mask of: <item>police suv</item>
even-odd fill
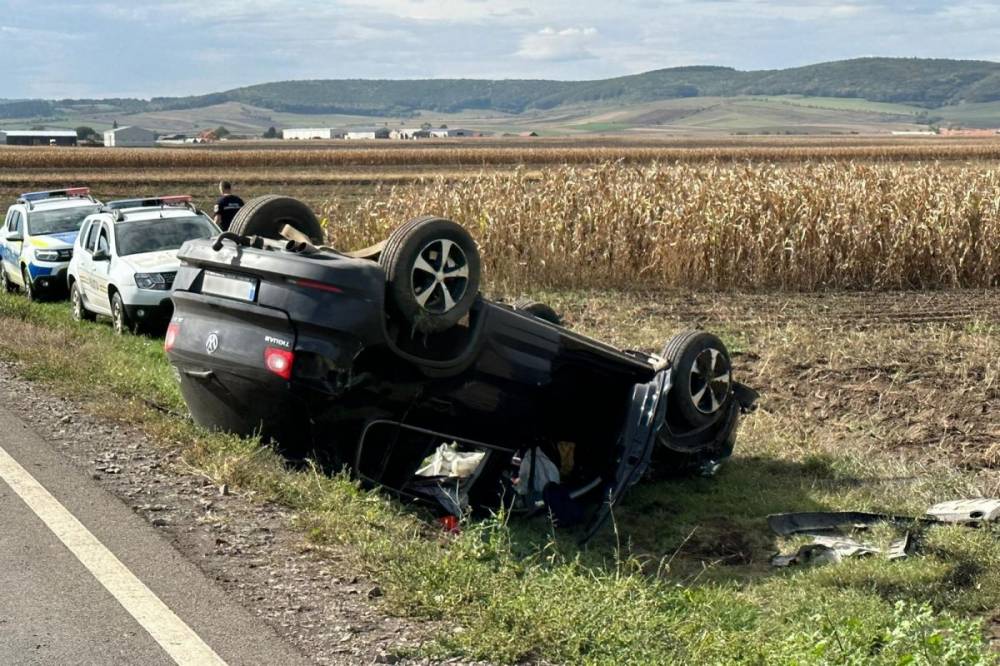
[[[221,232],[207,215],[192,205],[190,196],[164,196],[109,202],[85,220],[75,245],[67,276],[74,318],[81,320],[94,320],[98,314],[111,317],[115,332],[136,331],[157,325],[166,326],[172,311],[170,291],[179,266],[177,251],[186,240],[214,237]]]
[[[0,287],[9,292],[20,289],[32,300],[42,291],[51,292],[65,290],[67,269],[72,255],[74,242],[84,219],[99,209],[101,203],[90,195],[89,187],[76,187],[62,190],[25,193],[8,209],[0,235]]]

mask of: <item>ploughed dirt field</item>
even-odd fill
[[[1000,496],[1000,302],[995,290],[930,292],[783,294],[568,292],[531,294],[559,311],[568,327],[624,347],[658,351],[673,333],[694,326],[717,332],[732,350],[738,379],[762,392],[759,410],[744,419],[735,454],[712,478],[651,480],[634,489],[590,549],[577,550],[572,533],[555,532],[555,550],[581,559],[599,579],[620,575],[615,553],[625,553],[642,576],[693,590],[720,589],[755,618],[711,628],[713,640],[662,649],[684,662],[720,654],[748,639],[763,645],[790,625],[856,620],[858,635],[889,620],[885,613],[898,601],[915,602],[982,623],[986,639],[1000,645],[1000,558],[996,531],[942,528],[926,537],[907,561],[854,560],[789,574],[769,566],[771,555],[790,546],[769,532],[765,519],[771,512],[828,510],[888,511],[918,515],[935,502],[956,498]],[[302,506],[291,507],[236,467],[233,496],[219,497],[218,486],[232,475],[216,455],[210,462],[149,415],[148,401],[170,401],[168,380],[150,396],[112,373],[137,371],[93,365],[101,353],[121,346],[105,322],[79,325],[70,321],[66,304],[27,305],[17,296],[0,295],[0,357],[17,362],[1,372],[41,381],[70,402],[50,408],[63,424],[55,435],[61,447],[151,521],[161,520],[179,547],[306,654],[322,662],[373,658],[379,655],[455,657],[489,662],[603,660],[597,646],[580,653],[548,644],[547,631],[601,632],[578,618],[562,626],[551,608],[533,610],[536,634],[527,634],[497,608],[526,591],[489,589],[495,581],[478,580],[468,593],[475,602],[448,601],[455,585],[394,570],[393,553],[354,544],[342,524],[333,531]],[[528,557],[554,533],[544,517],[509,527],[512,548]],[[157,340],[141,341],[144,371],[150,377],[168,376]],[[686,623],[716,622],[692,603],[684,615]],[[808,619],[815,598],[829,604],[826,620]],[[23,380],[7,379],[4,394],[23,393]],[[86,413],[86,442],[70,436]],[[71,386],[76,376],[92,377],[90,388],[76,391]],[[158,407],[156,419],[182,419]],[[143,437],[122,435],[123,421]],[[439,540],[430,524],[421,539]],[[666,641],[637,631],[637,640]],[[422,511],[410,507],[403,513],[419,519]],[[442,585],[439,599],[427,585]]]

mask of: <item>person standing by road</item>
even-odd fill
[[[244,206],[244,201],[239,197],[232,193],[232,184],[228,181],[222,181],[219,185],[219,190],[221,195],[216,204],[214,210],[214,221],[222,230],[227,232],[236,214]]]

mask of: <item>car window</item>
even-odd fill
[[[100,225],[99,221],[94,221],[91,226],[84,245],[85,250],[92,254],[95,250],[98,232]]]
[[[15,210],[12,217],[11,224],[11,231],[20,231],[21,227],[21,219],[22,217],[20,211]]]
[[[109,235],[107,225],[101,225],[97,243],[97,250],[110,254],[110,248]]]
[[[14,210],[10,209],[7,213],[4,224],[4,229],[10,232],[11,228],[11,224],[13,217]]]
[[[120,222],[115,227],[118,257],[144,253],[179,249],[183,243],[189,240],[210,238],[219,232],[212,222],[202,215],[190,216]]]
[[[86,248],[86,241],[90,231],[91,226],[94,224],[93,221],[85,221],[78,236],[78,240],[82,248]]]
[[[46,235],[78,231],[83,221],[87,216],[97,212],[99,207],[95,205],[44,211],[32,211],[29,221],[29,230],[32,235]]]

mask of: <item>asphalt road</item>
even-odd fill
[[[296,650],[281,639],[269,627],[236,604],[151,525],[97,485],[87,472],[70,464],[41,437],[9,411],[0,406],[0,664],[281,664],[310,663]]]

